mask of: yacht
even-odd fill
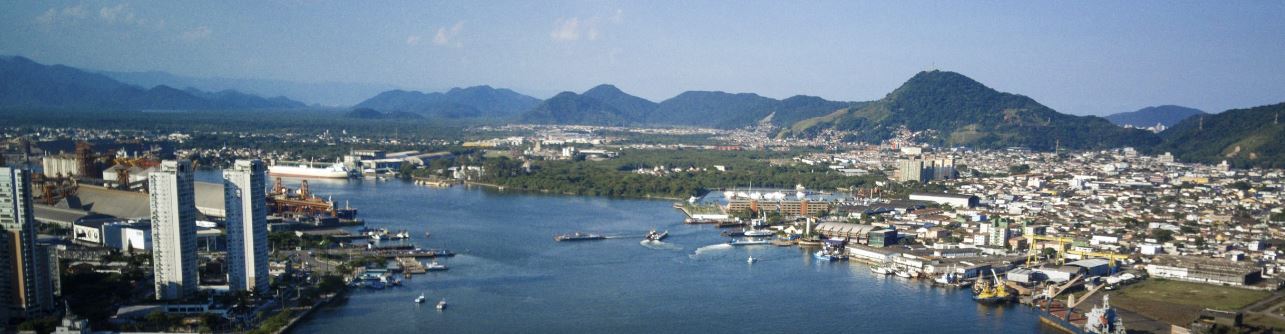
[[[654,229],[649,231],[645,237],[645,240],[650,241],[660,241],[667,237],[668,231],[659,232]]]
[[[424,303],[426,301],[426,297],[424,294],[420,294],[415,300],[414,299],[415,303],[420,304]]]

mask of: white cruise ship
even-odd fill
[[[270,175],[277,176],[307,177],[309,178],[350,178],[354,173],[341,163],[336,163],[324,168],[317,168],[311,167],[306,164],[292,165],[276,165],[267,167]]]

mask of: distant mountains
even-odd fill
[[[194,89],[183,90],[162,85],[148,89],[123,83],[106,76],[62,65],[44,65],[22,57],[0,57],[0,107],[81,108],[188,110],[222,109],[303,108],[305,104],[284,97],[266,98],[230,90],[210,93]]]
[[[929,140],[941,145],[987,148],[1018,146],[1042,150],[1051,150],[1058,146],[1072,149],[1103,148],[1127,146],[1151,146],[1159,143],[1159,137],[1146,131],[1120,128],[1099,117],[1061,114],[1025,96],[999,92],[958,73],[943,71],[928,71],[918,73],[884,98],[859,107],[852,107],[827,115],[795,123],[784,135],[811,136],[827,129],[851,131],[850,140],[876,142],[891,138],[901,126],[913,131],[935,130],[935,137]]]
[[[385,112],[404,112],[420,114],[427,117],[446,118],[465,118],[482,117],[506,119],[530,110],[540,103],[539,99],[517,93],[508,89],[498,89],[487,86],[475,86],[466,88],[454,88],[444,93],[424,93],[416,91],[392,90],[381,93],[357,104],[355,108],[367,108]]]
[[[391,85],[352,83],[306,83],[278,80],[221,78],[206,78],[177,75],[162,71],[128,72],[98,71],[98,73],[124,83],[144,87],[164,86],[177,87],[190,87],[206,91],[216,91],[233,90],[261,96],[285,96],[311,104],[317,104],[327,106],[351,106],[378,93],[397,88]]]
[[[365,108],[356,108],[345,113],[343,116],[347,118],[366,119],[415,119],[424,118],[422,115],[414,113],[404,112],[381,112],[373,109]]]
[[[1165,141],[1156,147],[1155,151],[1170,151],[1181,161],[1215,163],[1226,160],[1238,167],[1257,166],[1279,168],[1285,168],[1285,123],[1281,122],[1285,114],[1285,103],[1243,109],[1234,109],[1215,114],[1190,117],[1160,133]]]
[[[1105,116],[1106,119],[1117,125],[1122,126],[1130,125],[1134,127],[1150,127],[1160,124],[1166,127],[1171,127],[1183,120],[1196,115],[1205,115],[1206,113],[1198,109],[1191,108],[1173,105],[1162,105],[1158,106],[1147,107],[1136,111],[1120,113]]]
[[[658,103],[625,93],[615,86],[603,84],[581,93],[564,92],[546,101],[518,118],[522,122],[544,124],[619,125],[684,126],[724,128],[735,128],[753,125],[761,121],[766,121],[778,125],[787,125],[799,120],[826,114],[854,104],[849,102],[829,101],[816,97],[798,95],[781,101],[749,93],[738,94],[715,91],[688,91]]]

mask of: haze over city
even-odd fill
[[[1212,3],[1163,1],[1034,3],[1023,1],[965,2],[650,2],[417,2],[372,4],[331,1],[212,2],[196,3],[129,1],[9,2],[0,6],[0,54],[25,56],[44,63],[113,71],[164,71],[185,76],[271,79],[304,82],[350,82],[429,91],[476,85],[502,86],[544,99],[563,90],[579,92],[605,82],[657,102],[689,89],[752,92],[777,99],[800,94],[847,101],[877,100],[919,70],[938,69],[960,72],[1002,91],[1028,95],[1063,113],[1103,115],[1154,105],[1177,104],[1213,112],[1278,102],[1279,87],[1285,83],[1284,3],[1271,1]]]

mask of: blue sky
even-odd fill
[[[1105,114],[1161,104],[1178,104],[1216,111],[1285,101],[1285,1],[1187,2],[1109,1],[925,1],[663,1],[519,2],[213,1],[209,2],[79,1],[19,2],[0,0],[0,54],[22,55],[39,61],[95,69],[126,71],[159,70],[189,76],[278,79],[305,82],[384,83],[423,91],[482,84],[509,88],[542,98],[563,90],[582,91],[600,83],[613,83],[626,91],[656,101],[689,89],[752,92],[777,99],[802,93],[837,100],[877,100],[918,71],[934,68],[960,72],[999,90],[1027,95],[1060,111],[1075,114]]]

